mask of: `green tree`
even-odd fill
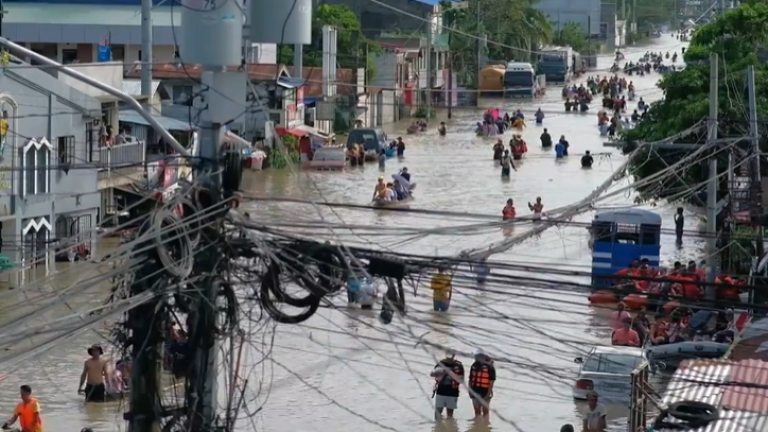
[[[741,137],[748,129],[745,113],[744,69],[749,65],[755,65],[758,102],[758,116],[768,116],[768,67],[761,61],[768,38],[768,3],[744,4],[697,30],[684,57],[687,65],[684,70],[667,75],[660,80],[659,87],[664,93],[664,99],[652,105],[646,116],[635,128],[623,134],[622,139],[630,143],[627,150],[635,147],[631,144],[638,141],[653,142],[680,134],[707,117],[709,110],[709,53],[717,53],[720,58],[719,110],[718,133],[720,137]],[[644,198],[662,198],[674,195],[692,184],[704,182],[706,173],[701,167],[693,166],[663,185],[654,184],[639,190]],[[685,154],[675,151],[660,151],[656,153],[639,155],[631,165],[633,175],[637,178],[644,178],[679,160]],[[706,131],[701,129],[693,133],[681,137],[678,142],[691,143],[703,143],[706,138]],[[768,150],[764,139],[760,145]]]
[[[490,60],[505,61],[512,60],[531,61],[531,52],[537,45],[551,42],[554,35],[550,24],[544,14],[534,8],[536,0],[468,0],[466,9],[452,9],[450,3],[442,2],[445,9],[444,26],[459,31],[452,34],[450,46],[455,68],[461,74],[475,78],[477,67],[477,57],[476,53],[477,43],[476,35],[486,34],[488,38],[487,55]],[[470,35],[463,35],[458,32]]]
[[[581,53],[585,52],[589,45],[587,35],[581,24],[572,22],[567,22],[560,30],[556,32],[553,42],[558,45],[569,46],[576,51]]]
[[[304,47],[303,64],[308,67],[322,67],[322,26],[327,25],[335,26],[337,33],[337,63],[340,68],[355,68],[362,67],[366,68],[370,79],[375,72],[374,55],[381,50],[378,45],[364,36],[361,30],[361,23],[352,9],[345,5],[322,5],[315,9],[312,26],[312,45]],[[293,48],[284,44],[279,50],[279,59],[282,64],[293,64]]]

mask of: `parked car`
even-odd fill
[[[610,400],[615,401],[628,400],[630,396],[631,375],[634,370],[649,363],[642,348],[623,346],[594,346],[585,358],[577,357],[574,361],[581,366],[576,380],[573,387],[573,399],[585,399],[588,392],[592,390],[597,392],[601,400]]]

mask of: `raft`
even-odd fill
[[[602,291],[597,291],[591,294],[588,299],[591,304],[603,304],[616,303],[619,301],[618,297],[614,292],[605,290],[600,290]]]
[[[630,294],[625,297],[622,301],[627,307],[628,309],[633,310],[639,310],[647,306],[648,300],[645,295],[634,294]]]
[[[385,151],[385,155],[387,158],[391,158],[396,156],[396,149],[392,148],[387,148],[383,151]]]
[[[728,350],[731,344],[708,341],[687,341],[677,343],[653,346],[647,349],[646,354],[649,359],[660,361],[664,362],[668,367],[677,368],[682,361],[688,359],[712,359],[721,358]]]
[[[399,201],[390,201],[374,199],[371,203],[371,207],[378,208],[399,208],[406,207],[415,199],[411,196]]]

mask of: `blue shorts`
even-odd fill
[[[501,174],[502,177],[510,177],[511,169],[510,167],[502,167]]]
[[[449,303],[445,302],[437,301],[433,301],[434,312],[435,311],[442,312],[446,312],[448,311],[450,306]]]

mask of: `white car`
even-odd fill
[[[620,346],[595,346],[585,358],[579,357],[573,361],[581,365],[578,376],[573,388],[573,399],[586,399],[587,392],[593,390],[597,392],[601,400],[628,400],[630,396],[631,373],[637,368],[647,363],[644,350],[636,347]]]

